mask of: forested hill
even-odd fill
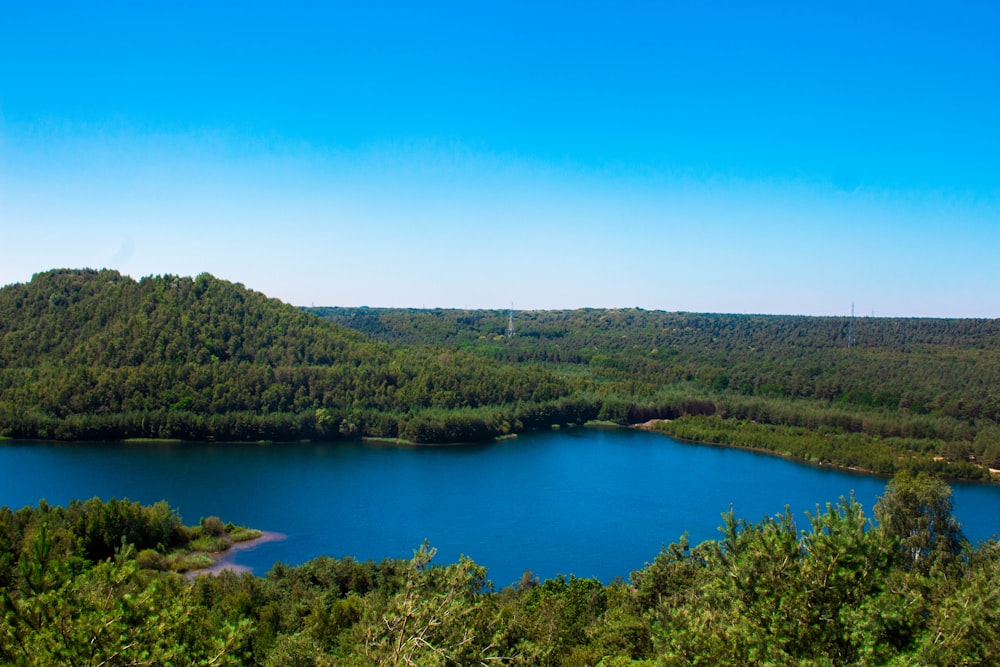
[[[610,381],[628,382],[634,398],[672,384],[691,383],[710,393],[729,391],[745,396],[816,399],[830,403],[905,409],[914,414],[941,414],[959,419],[1000,421],[1000,319],[928,319],[821,317],[674,313],[636,309],[585,309],[569,311],[522,311],[515,314],[514,336],[507,341],[508,313],[503,311],[431,310],[348,308],[312,308],[313,313],[381,340],[399,343],[443,345],[509,361],[532,361],[573,368],[576,375],[585,374],[604,384]]]
[[[381,340],[411,344],[437,344],[507,362],[540,364],[572,379],[600,398],[599,418],[622,423],[638,423],[659,417],[675,421],[657,426],[677,437],[769,449],[816,462],[829,462],[888,473],[916,462],[923,468],[957,476],[986,476],[981,464],[1000,469],[1000,320],[819,317],[674,313],[636,309],[584,309],[568,311],[521,311],[514,313],[514,336],[507,338],[509,312],[498,310],[431,310],[352,308],[314,308],[310,311]]]
[[[586,308],[574,310],[518,311],[514,314],[515,336],[529,342],[577,352],[587,350],[662,349],[674,353],[713,355],[741,350],[767,351],[840,349],[848,347],[852,317],[721,314],[651,311],[637,308],[619,309]],[[305,309],[326,319],[385,341],[410,344],[431,343],[470,346],[502,341],[507,330],[509,311],[497,310],[314,307]],[[866,316],[853,318],[855,346],[909,353],[947,345],[960,349],[996,350],[1000,345],[1000,319],[880,318]]]
[[[550,413],[570,405],[563,399],[571,392],[564,381],[534,367],[516,367],[462,352],[426,347],[406,349],[375,341],[233,283],[204,274],[195,277],[157,276],[136,281],[112,271],[57,270],[35,275],[31,282],[0,288],[0,436],[69,439],[97,439],[143,437],[195,439],[283,440],[364,435],[434,441],[483,439],[528,424],[540,413],[547,426]]]

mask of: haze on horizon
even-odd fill
[[[1000,318],[1000,39],[1000,6],[986,2],[805,5],[783,1],[752,8],[736,3],[628,3],[611,8],[593,3],[410,4],[381,2],[361,7],[183,3],[161,6],[0,4],[0,285],[27,281],[37,272],[59,267],[113,268],[129,275],[211,273],[296,305],[548,309],[633,306],[669,311],[843,315],[855,304],[859,315]]]

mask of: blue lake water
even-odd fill
[[[499,588],[518,580],[525,568],[544,578],[563,573],[609,581],[641,567],[656,556],[660,548],[688,531],[692,543],[719,537],[720,514],[732,506],[738,516],[754,521],[782,512],[787,503],[806,528],[805,512],[853,492],[868,514],[885,485],[885,479],[808,466],[753,452],[677,442],[665,436],[632,430],[571,429],[530,434],[494,444],[415,448],[357,443],[270,444],[72,444],[0,443],[0,504],[15,507],[37,503],[64,504],[73,499],[123,497],[148,503],[166,499],[189,525],[208,515],[288,536],[237,554],[237,562],[263,575],[276,560],[296,565],[319,555],[349,556],[362,560],[409,556],[426,537],[438,551],[438,562],[452,562],[464,553],[488,568],[488,576]],[[953,483],[956,514],[969,538],[978,541],[1000,532],[1000,486]]]

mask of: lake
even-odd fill
[[[518,580],[526,568],[545,579],[561,573],[608,580],[628,575],[654,558],[662,547],[688,531],[692,544],[719,537],[720,514],[732,506],[737,516],[755,521],[791,506],[803,528],[807,525],[804,513],[853,492],[868,514],[886,485],[884,479],[795,463],[767,454],[676,442],[667,436],[640,431],[579,428],[533,433],[491,444],[438,447],[408,447],[359,443],[257,444],[138,444],[116,443],[64,444],[6,442],[0,445],[0,503],[14,508],[44,500],[61,505],[72,499],[123,497],[148,503],[166,499],[190,525],[207,515],[288,536],[239,553],[235,561],[263,575],[276,560],[295,565],[320,555],[380,560],[385,557],[409,558],[425,537],[438,550],[437,563],[454,562],[462,553],[488,568],[488,577],[500,588]],[[955,513],[971,540],[978,541],[1000,532],[1000,486],[954,483]]]

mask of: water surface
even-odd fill
[[[452,562],[464,553],[486,568],[497,587],[515,582],[526,568],[545,578],[561,573],[607,580],[628,575],[655,557],[661,546],[688,532],[693,543],[719,537],[720,514],[732,506],[738,516],[755,521],[782,511],[787,503],[805,528],[804,513],[853,492],[868,513],[885,486],[884,479],[803,465],[765,454],[677,442],[663,435],[629,430],[573,429],[529,434],[495,444],[413,448],[362,443],[270,444],[70,444],[0,443],[0,504],[17,507],[44,500],[61,505],[72,499],[123,497],[148,503],[166,499],[189,525],[210,514],[238,524],[286,534],[288,538],[239,553],[235,561],[263,575],[277,559],[295,565],[319,555],[352,556],[360,560],[410,556],[425,537],[438,549],[439,562]],[[1000,487],[955,483],[955,512],[969,537],[978,541],[999,532]]]

